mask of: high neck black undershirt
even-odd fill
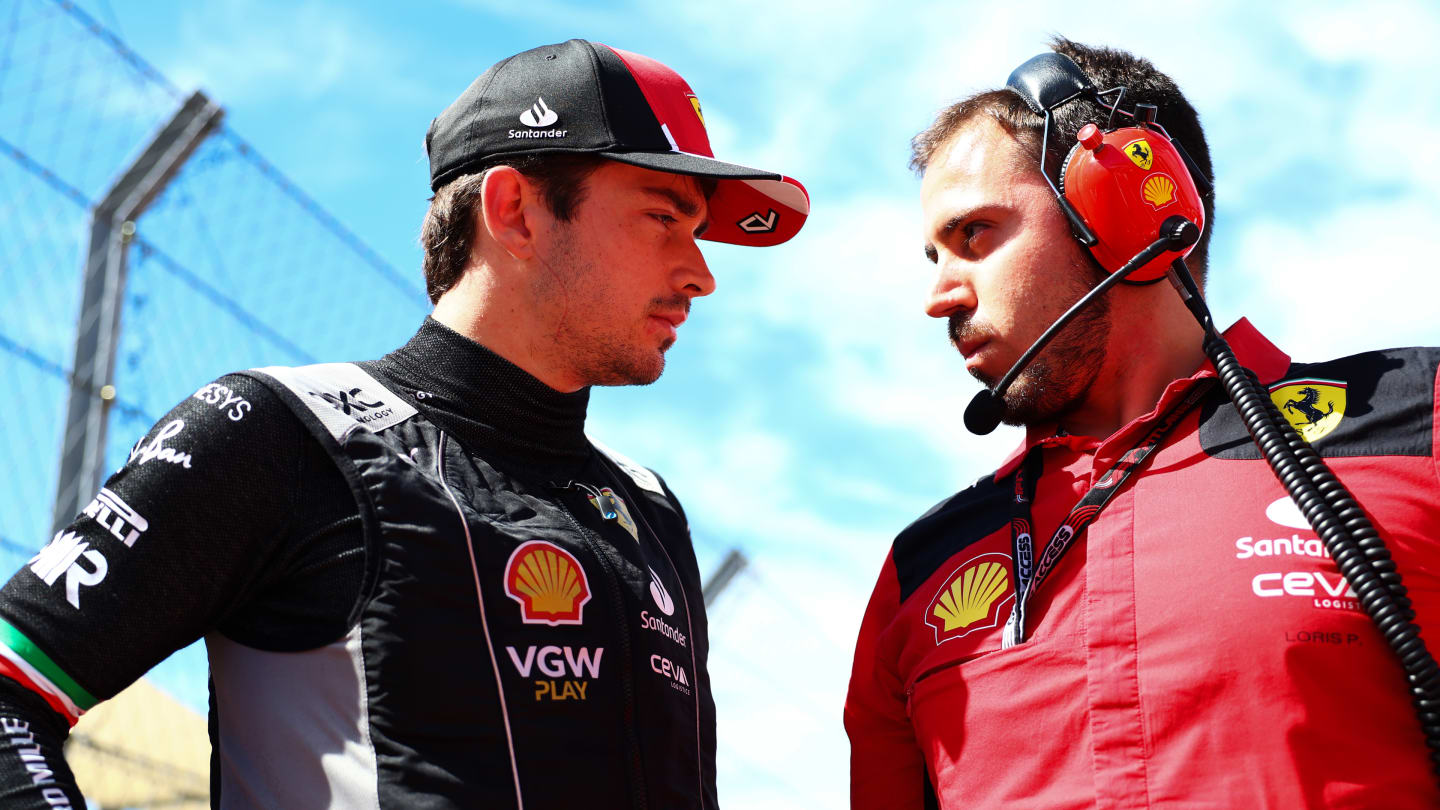
[[[588,387],[573,393],[560,393],[488,349],[427,316],[419,331],[403,346],[376,362],[376,367],[402,385],[417,392],[414,403],[430,421],[453,435],[468,450],[539,473],[570,473],[584,465],[593,451],[583,432],[590,392]]]

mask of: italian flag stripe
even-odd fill
[[[77,710],[72,704],[68,705],[55,695],[46,691],[35,684],[33,680],[12,661],[0,654],[0,674],[13,680],[42,698],[53,711],[65,718],[68,724],[72,727],[77,723],[79,717],[73,713]]]
[[[1321,378],[1298,378],[1283,381],[1270,385],[1269,388],[1272,392],[1280,388],[1297,385],[1318,384],[1342,388],[1348,388],[1347,381]]]
[[[21,632],[4,620],[0,618],[0,656],[21,670],[30,679],[28,686],[57,698],[64,704],[67,713],[76,719],[99,701],[72,679],[37,646]]]

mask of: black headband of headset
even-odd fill
[[[1046,52],[1033,57],[1022,64],[1011,73],[1006,83],[1007,88],[1017,93],[1035,113],[1041,115],[1083,95],[1095,95],[1095,90],[1088,78],[1075,62],[1065,55],[1054,52]]]

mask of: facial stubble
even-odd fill
[[[665,369],[664,353],[675,343],[673,338],[665,338],[655,350],[637,343],[622,316],[610,310],[609,303],[622,299],[612,281],[614,274],[605,274],[575,237],[570,225],[559,226],[548,259],[541,259],[548,272],[535,283],[535,300],[549,306],[555,321],[549,349],[558,361],[566,364],[585,385],[647,385],[657,381]],[[690,309],[689,297],[677,294],[671,298],[657,297],[648,302],[646,313]]]
[[[1021,371],[1002,397],[1004,424],[1018,426],[1059,421],[1083,403],[1105,358],[1111,326],[1109,301],[1103,295],[1091,302]],[[1078,258],[1065,277],[1065,294],[1056,297],[1067,302],[1065,310],[1097,284],[1097,270],[1082,258]],[[972,320],[968,311],[950,316],[946,331],[955,347],[972,338],[989,336],[985,326]],[[992,388],[1008,368],[999,375],[986,374],[978,369],[972,370],[972,376]],[[1045,328],[1063,313],[1062,309],[1051,314]]]

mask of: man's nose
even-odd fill
[[[936,271],[936,279],[927,298],[925,309],[927,315],[934,318],[948,318],[959,311],[972,310],[976,307],[977,301],[968,275],[954,258],[948,261],[942,260]]]
[[[715,290],[716,282],[696,241],[692,237],[689,241],[681,257],[679,266],[674,275],[674,283],[677,290],[693,298],[709,295]]]

